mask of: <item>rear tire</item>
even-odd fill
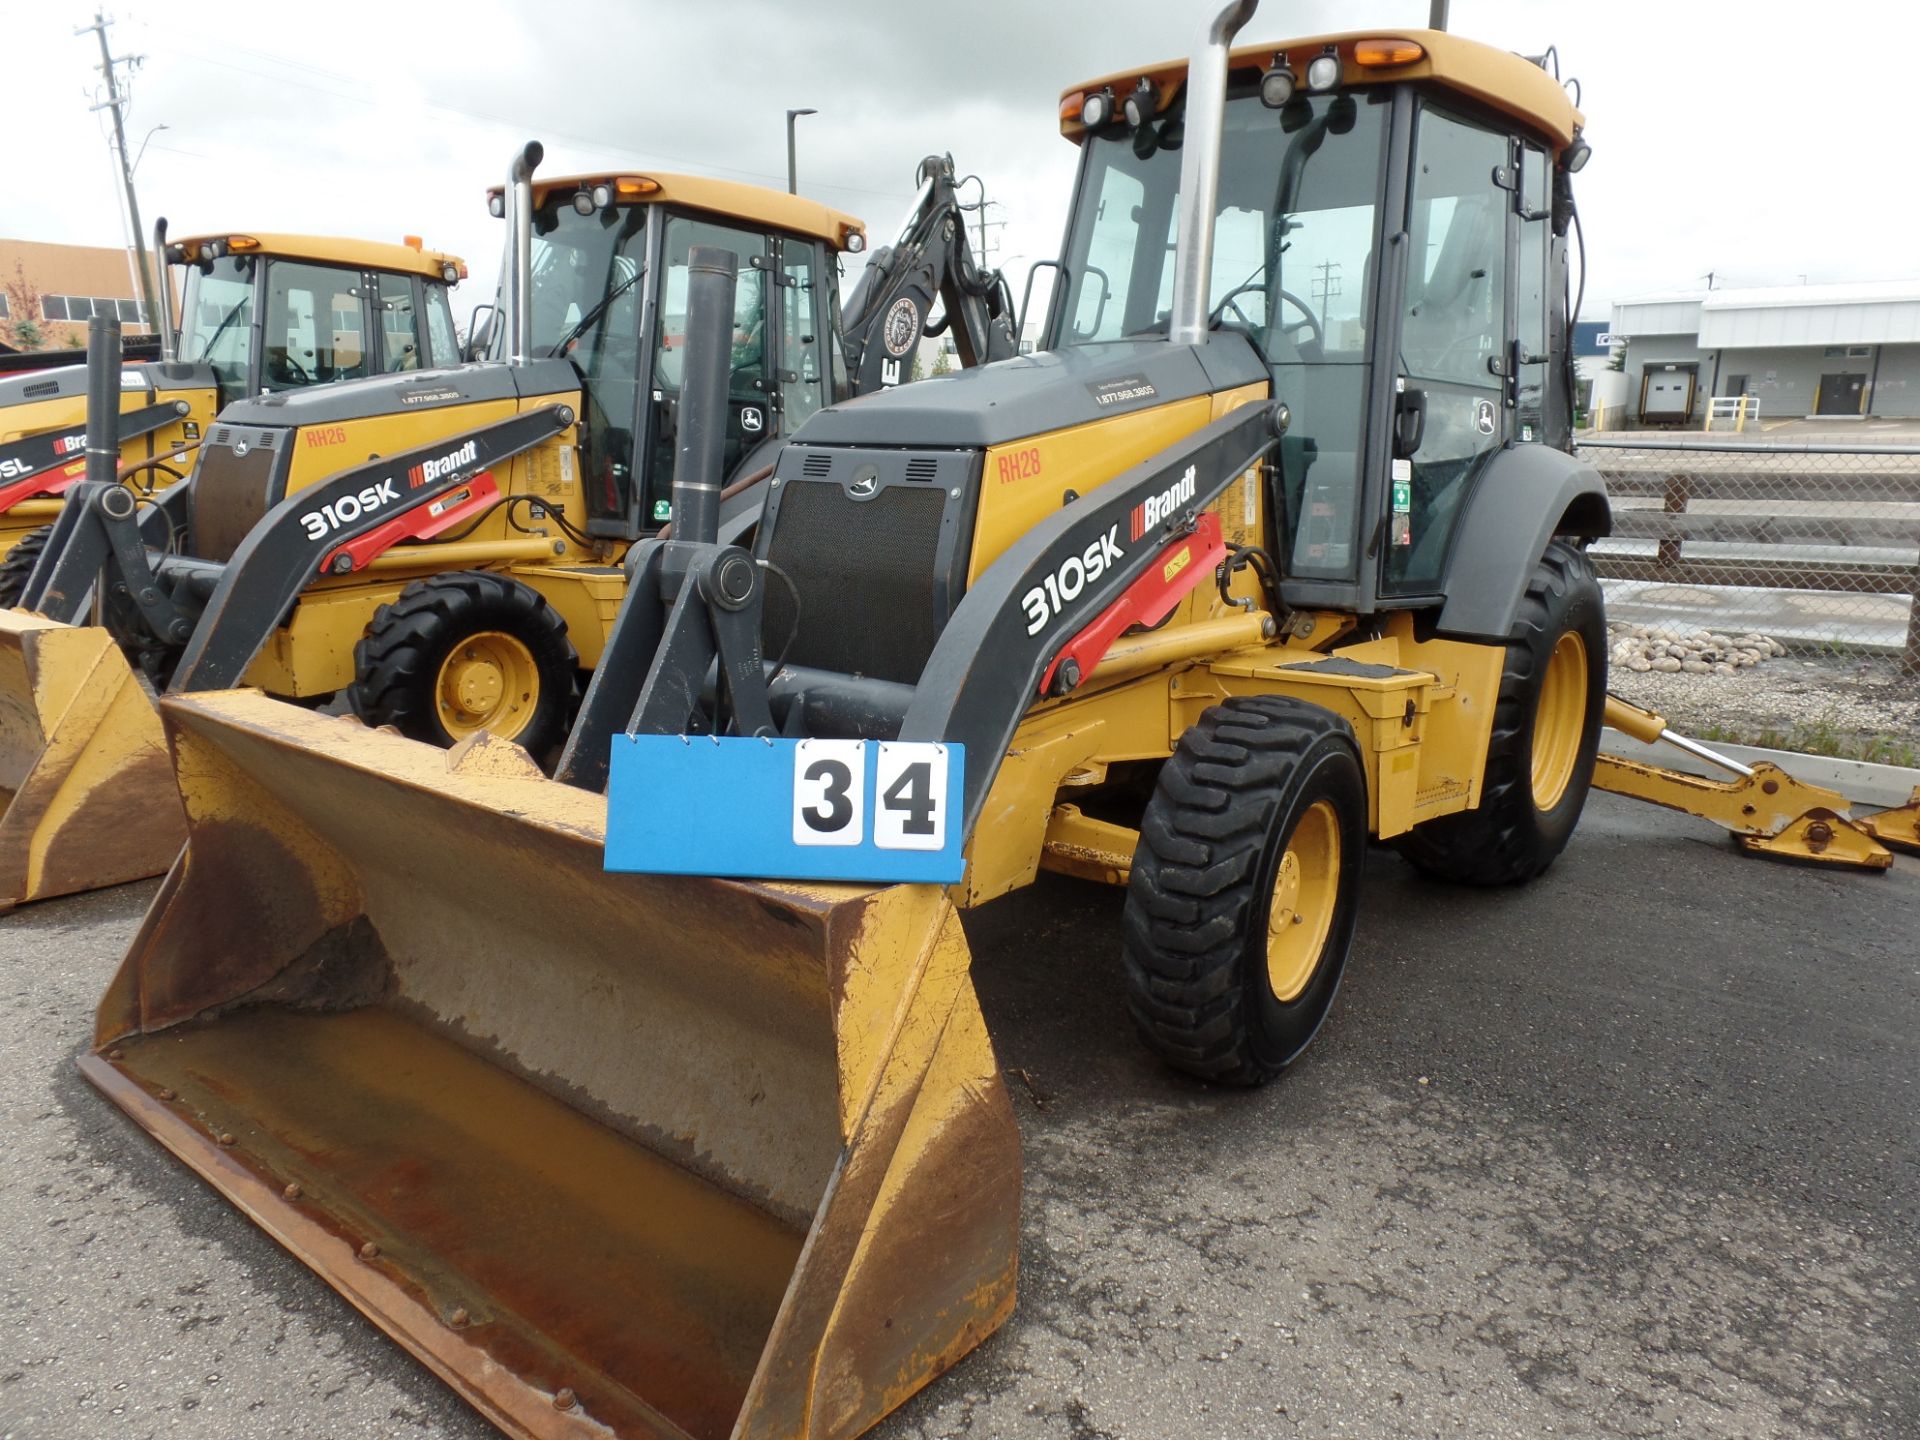
[[[410,583],[394,602],[380,606],[355,650],[355,680],[347,695],[353,712],[370,725],[392,725],[411,738],[447,747],[483,729],[512,740],[539,758],[564,739],[574,697],[578,660],[562,619],[536,590],[504,576],[479,571],[448,574]]]
[[[1351,728],[1331,711],[1283,696],[1236,697],[1205,711],[1165,764],[1143,819],[1124,911],[1124,960],[1130,1010],[1143,1040],[1173,1067],[1210,1081],[1253,1086],[1272,1078],[1307,1046],[1330,1009],[1351,945],[1368,827],[1365,773]]]
[[[0,608],[10,608],[18,606],[33,568],[45,550],[53,528],[51,524],[24,533],[16,544],[0,561]]]
[[[1606,692],[1607,640],[1602,592],[1587,554],[1566,541],[1551,541],[1525,591],[1503,664],[1479,807],[1428,821],[1392,842],[1404,857],[1424,873],[1455,883],[1490,886],[1526,883],[1544,872],[1568,844],[1585,803],[1595,765]]]

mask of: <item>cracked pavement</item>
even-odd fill
[[[1026,1166],[1020,1307],[1005,1329],[873,1433],[890,1440],[961,1436],[1040,1440],[1471,1436],[1904,1437],[1920,1433],[1920,1143],[1920,864],[1904,858],[1887,877],[1832,874],[1741,859],[1702,825],[1596,795],[1568,856],[1531,888],[1482,894],[1427,884],[1386,851],[1370,856],[1360,930],[1342,996],[1318,1042],[1282,1081],[1256,1093],[1211,1089],[1166,1072],[1133,1041],[1119,993],[1117,894],[1055,879],[968,917],[977,982],[1022,1127]],[[492,1428],[88,1088],[72,1067],[96,1001],[155,887],[149,884],[30,907],[0,923],[0,1119],[8,1139],[0,1192],[0,1437],[488,1437]]]

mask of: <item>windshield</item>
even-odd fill
[[[178,353],[184,361],[208,360],[216,373],[220,387],[228,394],[244,394],[248,388],[248,358],[251,343],[254,259],[247,256],[229,256],[211,262],[209,270],[189,265],[185,282]]]
[[[1285,513],[1279,518],[1292,576],[1342,580],[1355,575],[1358,475],[1369,361],[1368,342],[1389,93],[1300,97],[1281,109],[1269,109],[1252,93],[1237,93],[1226,103],[1210,294],[1215,327],[1240,330],[1259,348],[1274,372],[1276,394],[1288,402],[1294,418],[1283,460]],[[1057,344],[1082,345],[1167,334],[1172,296],[1182,114],[1177,107],[1141,133],[1120,131],[1091,138],[1068,244],[1066,290]]]
[[[637,321],[647,206],[609,207],[583,217],[568,204],[552,206],[535,215],[532,260],[530,345],[534,354],[549,354],[570,341],[569,355],[589,375],[599,372],[614,352],[624,357],[629,371],[637,341]]]

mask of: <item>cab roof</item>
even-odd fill
[[[336,237],[299,235],[249,230],[233,232],[211,232],[194,236],[168,237],[169,249],[177,245],[189,261],[197,259],[200,249],[214,242],[225,242],[232,254],[254,254],[418,275],[433,280],[444,280],[444,267],[451,264],[462,279],[468,272],[464,261],[456,255],[422,248],[417,241],[399,244]]]
[[[859,218],[809,199],[745,183],[650,170],[559,176],[536,176],[533,184],[535,207],[544,206],[552,195],[567,195],[603,183],[613,187],[620,203],[668,203],[744,220],[769,228],[818,238],[837,248],[846,248],[847,236],[858,233],[864,238],[866,225]],[[502,186],[489,187],[489,197],[502,194]]]
[[[1307,62],[1332,50],[1342,61],[1341,88],[1411,81],[1488,106],[1521,122],[1550,144],[1556,154],[1570,144],[1585,122],[1559,81],[1527,58],[1448,32],[1418,29],[1376,29],[1238,46],[1230,52],[1230,71],[1263,71],[1282,53],[1303,93]],[[1109,87],[1119,101],[1144,77],[1152,80],[1161,92],[1160,109],[1172,102],[1185,78],[1189,61],[1180,59],[1100,77],[1062,93],[1061,132],[1078,142],[1086,132],[1078,117],[1084,95]],[[1421,47],[1421,58],[1397,65],[1361,67],[1353,55],[1361,41],[1409,40]]]

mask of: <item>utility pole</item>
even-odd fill
[[[788,171],[788,194],[797,194],[797,175],[795,137],[795,122],[799,117],[817,114],[817,110],[808,108],[786,110]]]
[[[1329,260],[1314,268],[1319,273],[1309,284],[1310,296],[1316,292],[1321,303],[1323,319],[1330,299],[1343,293],[1342,278],[1336,273],[1342,268],[1341,262]]]
[[[111,109],[115,140],[136,256],[139,287],[148,328],[157,329],[159,313],[134,184],[131,159],[127,150],[123,112],[127,101],[117,78],[116,66],[136,67],[142,57],[114,57],[110,52],[106,32],[108,24],[102,11],[97,10],[94,25],[76,28],[75,35],[96,34],[101,56],[100,70],[105,80],[108,98],[92,109]]]

